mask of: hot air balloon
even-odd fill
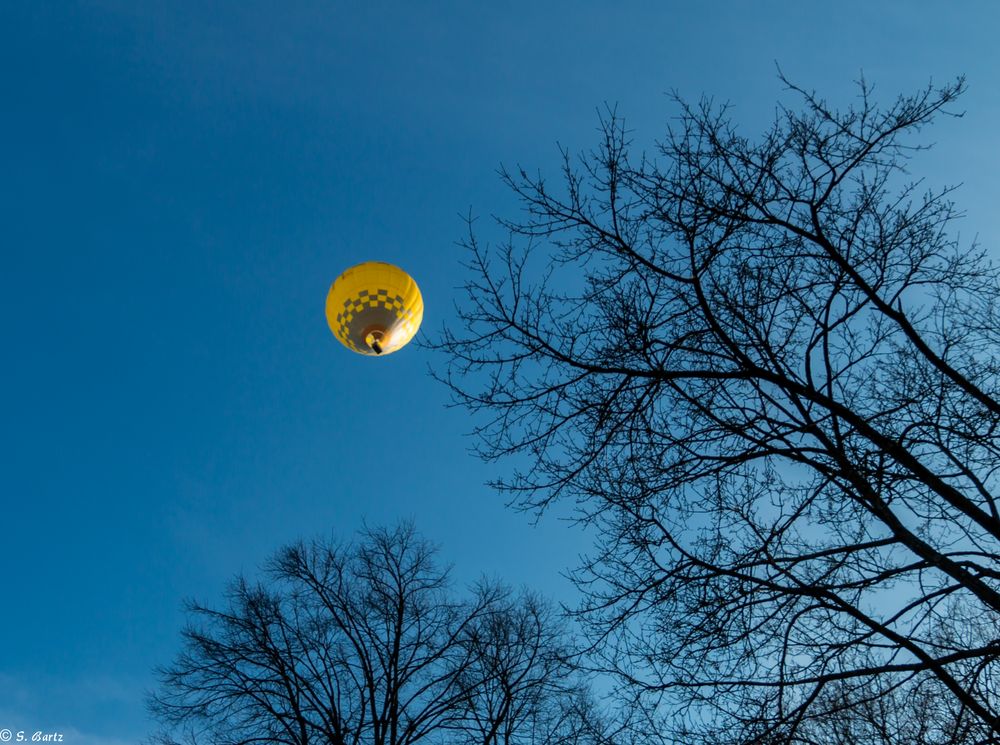
[[[382,262],[366,262],[347,269],[331,285],[326,301],[326,319],[337,340],[353,351],[365,355],[384,355],[392,353],[407,344],[417,332],[423,318],[423,300],[417,284],[405,271],[393,265]]]

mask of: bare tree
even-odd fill
[[[507,589],[495,583],[481,583],[467,600],[457,600],[450,591],[448,571],[437,564],[435,549],[406,524],[393,530],[366,530],[356,544],[317,541],[285,547],[270,561],[262,580],[253,584],[240,577],[231,585],[225,609],[192,604],[193,624],[184,631],[184,649],[173,664],[161,671],[161,690],[151,698],[151,710],[166,726],[158,741],[246,745],[260,743],[355,745],[403,745],[454,741],[457,734],[469,734],[474,723],[485,721],[486,691],[502,688],[510,693],[505,710],[489,713],[498,730],[522,732],[520,714],[536,685],[544,689],[559,657],[550,647],[556,640],[546,624],[554,621],[535,604],[522,608]],[[536,622],[533,634],[484,635],[484,631],[531,618]],[[484,745],[497,742],[547,743],[540,731],[535,736],[509,740],[481,739]],[[563,690],[552,681],[551,695]],[[503,677],[511,671],[518,679]]]
[[[481,745],[600,745],[611,740],[575,664],[571,638],[551,606],[535,594],[523,592],[509,598],[497,611],[478,619],[467,638],[472,661],[465,673],[469,694],[459,728],[464,736],[453,741]]]
[[[823,715],[807,721],[792,740],[813,745],[927,745],[931,743],[947,743],[957,745],[964,743],[989,742],[992,738],[983,736],[982,728],[967,711],[956,710],[954,697],[940,696],[940,690],[927,679],[918,684],[901,689],[886,688],[877,677],[867,687],[832,684],[823,694]]]
[[[857,104],[841,111],[788,82],[796,108],[779,107],[773,125],[757,140],[739,134],[726,107],[677,101],[680,113],[653,155],[634,158],[624,123],[611,111],[602,121],[603,140],[594,152],[565,160],[559,188],[521,169],[501,174],[525,206],[521,218],[501,221],[510,236],[496,251],[480,243],[470,224],[471,279],[459,329],[446,331],[440,345],[451,354],[446,382],[479,417],[482,454],[489,459],[518,454],[528,466],[500,484],[522,508],[544,509],[559,498],[572,499],[600,542],[578,575],[597,666],[616,675],[651,734],[683,742],[808,742],[810,728],[852,712],[863,718],[890,700],[935,700],[926,729],[942,742],[958,727],[968,742],[1000,739],[996,682],[1000,649],[1000,513],[998,508],[1000,281],[982,251],[961,245],[948,233],[957,214],[948,189],[928,190],[905,175],[918,131],[947,110],[964,89],[960,80],[879,106],[862,80]]]

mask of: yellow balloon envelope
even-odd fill
[[[364,355],[386,355],[398,350],[410,341],[417,332],[423,318],[423,300],[417,284],[405,271],[393,265],[382,262],[367,262],[347,269],[332,284],[326,300],[326,318],[331,329],[338,340],[351,350]]]

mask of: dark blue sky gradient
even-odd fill
[[[494,174],[501,161],[556,173],[557,141],[575,150],[595,143],[598,106],[616,102],[640,144],[653,141],[673,113],[665,91],[730,101],[749,135],[764,127],[782,93],[773,64],[837,102],[848,102],[861,69],[884,97],[966,73],[965,119],[947,121],[927,135],[940,145],[913,165],[932,184],[965,183],[956,198],[968,211],[961,233],[991,246],[998,231],[996,177],[1000,58],[995,47],[1000,15],[994,3],[879,2],[580,3],[88,2],[9,0],[0,4],[0,189],[0,314],[3,336],[0,435],[0,728],[62,730],[76,744],[135,742],[150,730],[142,705],[153,666],[168,662],[177,649],[184,597],[214,600],[234,572],[249,571],[284,541],[412,516],[466,583],[484,571],[571,600],[560,574],[588,544],[584,537],[551,518],[534,527],[482,484],[504,466],[483,465],[467,454],[469,421],[425,371],[442,362],[414,345],[381,361],[354,356],[335,342],[322,317],[325,292],[341,269],[368,258],[397,262],[415,277],[426,296],[425,336],[449,322],[462,278],[459,213],[511,212],[513,202]]]

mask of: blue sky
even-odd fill
[[[553,517],[534,527],[482,484],[503,466],[481,464],[468,453],[469,422],[425,372],[442,361],[414,346],[379,361],[340,348],[326,327],[322,309],[328,285],[343,268],[368,258],[395,262],[413,274],[425,294],[425,335],[449,322],[462,280],[460,213],[510,212],[514,205],[494,174],[501,162],[554,171],[558,142],[575,149],[594,143],[599,105],[616,102],[640,143],[653,141],[673,113],[665,92],[728,100],[749,134],[764,126],[781,94],[774,61],[792,78],[846,103],[861,70],[885,97],[963,73],[969,81],[964,120],[944,122],[927,136],[939,145],[913,165],[932,184],[964,184],[956,198],[968,213],[960,230],[991,247],[1000,227],[996,213],[1000,59],[994,44],[1000,13],[992,3],[846,2],[592,3],[93,2],[9,0],[0,5],[0,189],[0,316],[3,334],[0,434],[0,728],[62,730],[68,743],[132,743],[150,731],[142,703],[155,665],[167,663],[178,647],[184,597],[212,601],[233,573],[248,571],[287,540],[410,517],[442,550],[463,583],[485,571],[568,600],[573,593],[559,575],[588,543]]]

